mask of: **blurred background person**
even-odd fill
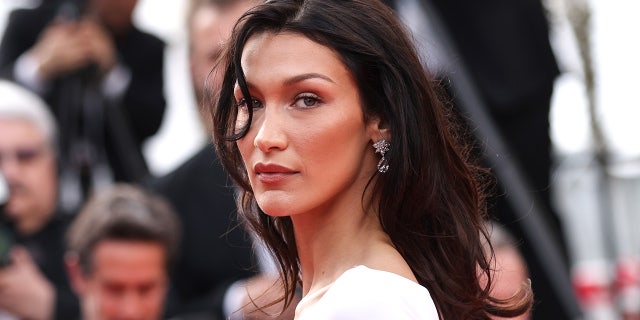
[[[0,270],[0,310],[4,310],[19,319],[75,319],[78,315],[78,303],[69,286],[63,263],[64,249],[63,238],[71,216],[63,212],[57,207],[58,183],[56,164],[56,128],[54,119],[45,103],[35,95],[27,90],[7,81],[0,80],[0,168],[8,185],[9,197],[4,209],[2,220],[3,229],[9,233],[3,235],[10,243],[11,248],[7,262]]]
[[[517,291],[522,283],[531,281],[526,263],[511,235],[500,225],[492,221],[486,221],[485,224],[490,236],[491,248],[486,241],[484,245],[485,254],[487,254],[494,271],[492,281],[491,295],[498,299],[508,299]],[[531,309],[518,317],[509,318],[513,320],[524,320],[531,319]],[[501,317],[493,316],[490,319],[507,319]],[[494,257],[490,257],[492,247],[493,251]]]
[[[280,297],[279,286],[274,286],[276,278],[260,272],[260,257],[256,256],[250,236],[240,227],[235,214],[236,209],[231,181],[220,165],[213,147],[210,142],[212,122],[208,111],[209,95],[215,95],[220,85],[220,79],[215,66],[238,18],[246,11],[262,1],[256,0],[193,0],[188,4],[187,23],[189,42],[188,56],[191,80],[201,122],[206,131],[207,141],[196,154],[172,172],[154,182],[154,189],[167,198],[176,209],[182,224],[183,238],[178,263],[172,278],[172,289],[169,296],[168,314],[201,319],[226,319],[230,316],[234,319],[264,318],[275,319],[265,313],[249,311],[253,306],[247,293],[260,305],[265,305]],[[280,310],[277,305],[265,310],[270,314],[277,314]],[[293,307],[280,319],[293,319]],[[244,305],[248,307],[244,313],[239,311]],[[264,291],[273,288],[264,296]]]
[[[142,142],[157,131],[162,121],[165,105],[163,86],[164,43],[154,36],[139,30],[133,25],[132,16],[138,0],[49,0],[32,9],[18,9],[11,13],[0,47],[0,75],[23,85],[45,98],[51,107],[60,125],[60,152],[62,192],[62,204],[69,208],[76,208],[92,189],[118,181],[143,182],[149,174],[141,149]]]
[[[165,295],[169,285],[168,279],[170,266],[178,249],[179,234],[178,219],[165,201],[138,188],[122,184],[117,184],[111,188],[95,193],[71,225],[67,235],[67,248],[66,263],[72,284],[81,301],[82,320],[157,320],[162,318]]]

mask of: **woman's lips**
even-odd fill
[[[267,164],[259,163],[254,166],[254,171],[259,181],[266,184],[270,184],[279,183],[284,181],[289,178],[293,175],[298,173],[298,172],[288,168],[279,165],[273,164]]]

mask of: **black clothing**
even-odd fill
[[[79,317],[80,313],[79,303],[77,298],[71,289],[65,268],[64,262],[65,246],[64,240],[67,229],[72,220],[72,216],[58,211],[42,229],[34,234],[24,237],[16,236],[16,244],[23,246],[30,254],[42,273],[52,284],[56,291],[56,298],[54,315],[54,319],[59,320],[75,319]]]
[[[219,163],[213,146],[208,145],[173,172],[155,181],[153,188],[171,202],[181,220],[183,234],[178,262],[172,276],[172,285],[168,301],[168,314],[205,313],[208,319],[224,319],[222,312],[222,304],[224,293],[234,281],[254,275],[257,271],[256,264],[252,259],[252,243],[250,237],[237,222],[236,209],[231,182]]]
[[[429,1],[439,13],[473,78],[488,107],[495,112],[510,113],[518,112],[523,108],[529,107],[538,109],[547,113],[550,107],[545,99],[552,91],[555,78],[559,75],[559,70],[549,42],[548,23],[540,0],[502,0],[480,1],[448,0]]]
[[[74,73],[61,76],[51,82],[51,86],[43,96],[57,118],[60,127],[61,165],[63,169],[74,165],[76,148],[68,143],[72,140],[89,137],[98,153],[111,170],[116,181],[140,182],[146,175],[147,168],[141,150],[141,144],[148,137],[156,133],[162,121],[165,108],[163,88],[164,43],[156,37],[133,27],[121,36],[112,35],[118,56],[118,63],[130,71],[131,78],[122,98],[108,98],[103,95],[98,81],[96,68],[89,67]],[[41,33],[58,16],[58,2],[46,3],[35,9],[19,9],[11,13],[0,47],[0,76],[14,81],[14,67],[18,58],[35,44]],[[87,92],[94,93],[87,99]]]

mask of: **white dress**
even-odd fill
[[[296,320],[353,320],[357,319],[376,320],[439,320],[438,314],[434,303],[427,289],[420,285],[399,275],[389,272],[371,269],[365,266],[357,266],[345,272],[331,284],[306,296],[301,300],[296,308]]]

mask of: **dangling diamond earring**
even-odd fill
[[[384,139],[381,139],[372,144],[375,149],[375,153],[379,153],[381,155],[381,159],[378,163],[377,168],[380,173],[385,173],[388,171],[389,167],[388,160],[385,156],[386,152],[388,152],[391,144]]]

